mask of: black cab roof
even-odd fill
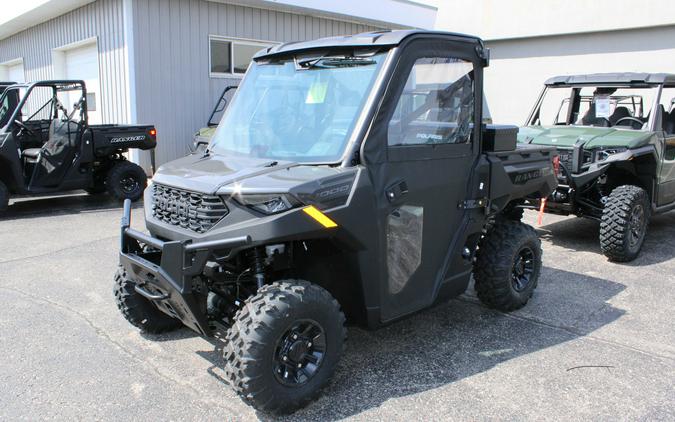
[[[627,72],[625,73],[602,73],[579,75],[570,75],[556,76],[548,79],[545,83],[546,86],[562,86],[585,85],[607,85],[658,84],[662,84],[675,86],[675,74],[659,73],[637,73]]]
[[[303,51],[326,48],[375,47],[395,46],[401,43],[406,38],[416,35],[432,35],[449,36],[459,38],[482,45],[483,43],[481,39],[475,36],[450,32],[419,30],[383,30],[352,35],[321,38],[316,40],[299,42],[289,42],[269,47],[260,51],[254,56],[254,60],[271,57],[290,54]]]

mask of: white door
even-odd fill
[[[93,124],[102,122],[101,113],[101,109],[98,56],[97,44],[93,43],[84,46],[71,49],[65,51],[65,71],[66,79],[84,80],[86,86],[87,96],[88,114],[89,122]],[[70,103],[66,107],[70,112],[73,106],[79,99],[77,95],[74,94],[70,96]]]
[[[8,80],[19,83],[25,82],[24,69],[23,64],[24,63],[20,62],[15,64],[7,66],[8,76]]]

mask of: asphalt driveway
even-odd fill
[[[634,262],[622,265],[609,263],[600,253],[597,238],[598,226],[592,221],[548,216],[538,229],[543,241],[545,266],[538,289],[528,307],[508,315],[481,307],[472,291],[459,298],[378,331],[349,330],[347,350],[332,385],[318,401],[287,419],[318,420],[348,419],[371,420],[561,420],[675,420],[675,329],[672,321],[675,304],[675,212],[654,218],[642,255]],[[0,220],[0,396],[0,419],[171,420],[237,420],[270,419],[246,407],[222,380],[221,342],[202,339],[186,329],[163,336],[142,335],[119,316],[112,297],[112,277],[117,264],[119,206],[102,198],[79,195],[18,202]],[[141,208],[134,209],[135,226],[142,228]],[[527,212],[526,220],[534,224],[535,214]]]

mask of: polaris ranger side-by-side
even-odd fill
[[[205,151],[162,165],[145,194],[145,219],[149,235],[129,227],[130,209],[127,201],[122,224],[121,255],[114,290],[118,306],[127,321],[147,332],[160,332],[186,325],[205,337],[225,330],[225,377],[242,398],[258,409],[271,412],[290,412],[312,400],[332,377],[344,346],[345,320],[373,329],[465,292],[473,273],[478,297],[487,305],[507,312],[524,306],[536,288],[541,268],[541,244],[533,228],[501,214],[522,198],[546,198],[556,186],[553,147],[516,147],[517,128],[481,125],[483,74],[489,56],[480,39],[460,34],[418,31],[391,31],[370,33],[274,46],[257,54]]]
[[[146,174],[141,167],[126,160],[123,154],[131,148],[152,149],[156,144],[156,131],[152,125],[115,125],[109,124],[93,125],[88,123],[86,87],[83,81],[69,80],[55,80],[12,85],[6,88],[0,97],[0,210],[6,208],[11,195],[27,195],[83,189],[91,193],[107,192],[119,199],[139,199],[146,185]]]
[[[637,257],[645,238],[650,215],[675,209],[675,112],[670,108],[675,95],[675,74],[612,73],[555,77],[549,79],[524,128],[519,131],[519,141],[524,144],[556,146],[559,152],[560,161],[559,186],[548,199],[545,211],[551,213],[587,217],[600,220],[600,244],[602,252],[612,261],[630,261]]]

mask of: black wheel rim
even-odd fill
[[[124,175],[120,180],[120,187],[124,193],[129,194],[135,193],[140,187],[139,181],[132,175]]]
[[[633,207],[629,221],[628,239],[630,247],[634,247],[639,244],[644,233],[645,223],[644,225],[645,217],[645,210],[642,204],[638,204]]]
[[[512,269],[512,286],[518,293],[524,290],[530,285],[535,268],[535,255],[533,250],[528,247],[524,247],[516,254]]]
[[[326,351],[326,336],[324,330],[315,320],[301,320],[294,323],[292,327],[283,334],[277,344],[273,360],[273,369],[276,379],[282,384],[294,387],[304,385],[317,374],[323,362]]]

